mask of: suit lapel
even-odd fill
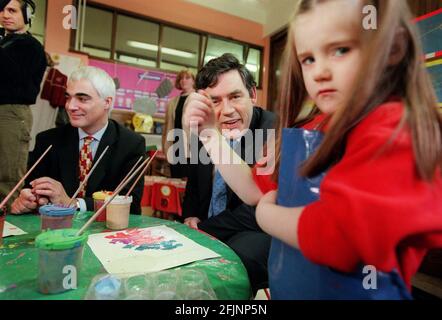
[[[60,137],[61,141],[60,140],[59,157],[60,160],[59,165],[59,170],[61,178],[60,181],[63,185],[68,195],[71,197],[79,185],[79,170],[78,166],[79,154],[79,140],[78,129],[68,126],[66,132],[66,136]]]
[[[112,120],[109,120],[109,124],[99,144],[96,154],[94,158],[93,165],[94,165],[106,147],[109,146],[109,149],[104,156],[95,170],[90,177],[88,181],[87,188],[88,191],[101,191],[97,189],[108,172],[106,172],[110,167],[111,155],[113,148],[113,144],[117,143],[117,131],[116,126]]]

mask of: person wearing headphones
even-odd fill
[[[0,0],[0,24],[3,28],[0,32],[0,154],[0,199],[4,198],[17,183],[25,173],[27,166],[30,135],[32,124],[32,114],[29,106],[35,103],[47,63],[44,48],[27,30],[31,23],[36,6],[32,0]],[[18,193],[12,197],[17,197]]]

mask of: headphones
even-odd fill
[[[36,6],[33,0],[23,0],[24,3],[21,9],[22,9],[22,12],[24,19],[25,24],[29,24],[30,27],[32,24],[32,20],[33,20],[35,16],[34,17]]]

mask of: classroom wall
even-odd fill
[[[260,24],[193,4],[179,0],[96,0],[95,2],[110,6],[115,7],[138,14],[168,22],[185,27],[205,31],[225,37],[258,45],[263,46],[264,50],[263,90],[258,90],[258,104],[264,107],[267,100],[268,68],[269,56],[269,38],[263,36],[263,26]],[[45,47],[48,52],[55,53],[78,56],[82,58],[83,62],[87,65],[88,59],[87,55],[69,52],[71,30],[64,30],[62,23],[64,17],[63,10],[64,6],[72,4],[73,0],[48,0],[47,18],[45,40]]]

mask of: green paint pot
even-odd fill
[[[36,237],[35,243],[39,251],[38,289],[42,294],[54,294],[63,292],[78,288],[78,282],[82,261],[84,246],[87,240],[88,235],[84,233],[76,237],[77,229],[60,229],[45,232]]]

